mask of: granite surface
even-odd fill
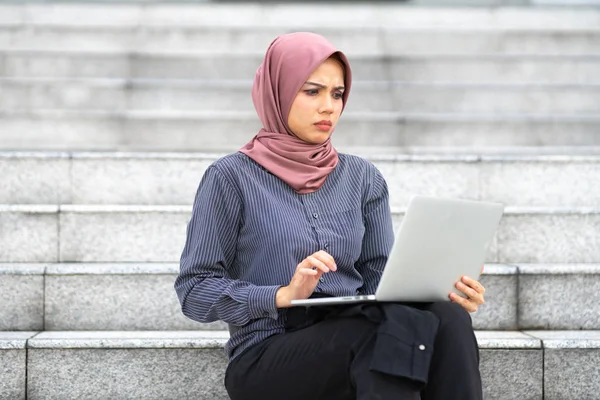
[[[45,326],[47,330],[163,330],[225,329],[225,325],[221,322],[202,324],[187,318],[181,313],[181,307],[173,286],[176,274],[130,274],[101,275],[93,273],[88,275],[46,275],[45,312]]]
[[[0,345],[0,399],[22,400],[26,400],[26,350],[24,349],[4,350]]]
[[[198,159],[140,159],[106,158],[102,159],[78,157],[73,159],[72,171],[73,187],[73,203],[78,204],[140,204],[189,205],[193,203],[196,190],[206,168],[214,160]]]
[[[0,273],[0,331],[42,330],[44,327],[44,278],[42,274],[6,274]]]
[[[555,276],[564,275],[590,275],[595,276],[600,275],[600,264],[528,264],[518,263],[517,266],[519,275],[551,275]]]
[[[564,330],[562,331],[554,330],[552,331],[524,331],[525,334],[542,340],[545,349],[600,349],[600,330]]]
[[[492,23],[496,27],[497,20],[482,19],[490,24],[485,26],[485,34],[467,29],[459,35],[450,35],[439,26],[458,21],[456,16],[414,23],[413,19],[420,20],[419,15],[401,24],[408,28],[432,28],[428,24],[435,23],[437,29],[401,29],[402,40],[398,41],[398,21],[411,13],[397,14],[397,7],[382,11],[387,14],[380,16],[372,10],[355,12],[369,16],[369,20],[359,19],[360,30],[353,29],[352,15],[343,18],[346,24],[332,29],[318,27],[317,31],[323,34],[353,59],[356,55],[389,55],[454,53],[459,54],[520,53],[533,51],[544,54],[571,51],[580,53],[585,49],[591,51],[596,49],[593,35],[563,35],[560,40],[553,40],[543,31],[532,30],[530,25],[523,31],[506,33],[502,30],[489,29]],[[56,45],[56,31],[62,33],[64,29],[52,19],[51,25],[36,35],[26,34],[7,37],[13,46],[31,47],[49,41],[64,50],[97,50],[126,51],[131,49],[149,51],[199,51],[198,43],[202,43],[202,51],[218,52],[224,49],[236,53],[263,53],[273,39],[288,30],[261,13],[261,29],[256,29],[256,24],[244,21],[240,27],[236,19],[234,31],[215,27],[212,17],[220,20],[226,14],[205,12],[198,15],[199,8],[184,8],[189,14],[182,14],[173,10],[165,11],[166,3],[161,3],[161,11],[169,13],[166,19],[167,27],[162,26],[164,17],[160,17],[142,29],[134,29],[137,24],[121,26],[117,29],[88,32],[70,29],[68,35],[60,35],[61,43]],[[584,110],[593,111],[598,103],[587,99],[591,91],[578,90],[585,95],[583,100],[570,92],[567,83],[558,88],[532,87],[524,97],[519,89],[490,86],[482,88],[472,85],[456,85],[440,82],[441,88],[424,85],[389,85],[393,88],[401,87],[394,99],[385,98],[389,106],[404,110],[403,104],[413,102],[411,110],[421,111],[433,108],[438,112],[467,112],[480,111],[513,112],[517,110],[533,112],[562,112]],[[274,14],[299,29],[314,28],[314,21],[298,19],[297,14],[308,9],[292,9],[293,18],[283,15],[278,7],[269,9],[268,16]],[[511,0],[485,1],[477,4],[491,6],[523,4]],[[352,88],[353,100],[349,106],[363,99],[354,89],[361,81],[355,81]],[[423,97],[423,92],[435,94],[439,100],[430,105]],[[393,25],[394,29],[381,29],[381,25],[372,27],[373,21]],[[543,93],[556,93],[557,89],[562,94],[549,100]],[[196,28],[201,21],[207,21],[205,29]],[[351,10],[337,8],[336,15]],[[97,13],[103,14],[101,9],[92,9]],[[143,11],[147,18],[150,8]],[[18,19],[6,19],[12,24]],[[221,20],[218,25],[230,23]],[[273,24],[265,28],[264,23]],[[359,5],[353,4],[354,11]],[[92,25],[99,24],[94,19]],[[255,8],[248,14],[254,14]]]
[[[26,346],[27,340],[37,334],[37,332],[10,332],[0,331],[0,399],[10,399],[21,400],[26,398],[26,355],[27,357]]]
[[[270,29],[281,28],[281,21],[293,14],[288,26],[317,28],[322,26],[314,18],[314,8],[299,4],[292,4],[280,7],[270,7],[264,4],[240,4],[241,16],[233,22],[227,12],[227,5],[217,4],[206,7],[182,7],[176,4],[159,3],[155,4],[131,3],[116,7],[106,7],[100,4],[65,4],[59,3],[50,7],[46,4],[7,4],[1,5],[1,10],[7,13],[7,17],[2,16],[6,22],[25,24],[89,24],[127,26],[145,24],[157,24],[169,27],[203,24],[210,25],[216,24],[226,27],[254,27],[259,23]],[[457,12],[453,10],[428,10],[398,7],[388,3],[380,5],[366,4],[354,7],[336,7],[339,18],[331,22],[331,26],[338,29],[352,27],[359,25],[368,28],[396,28],[399,23],[414,28],[456,28],[457,24],[482,29],[519,28],[526,29],[546,27],[550,26],[567,30],[572,29],[596,28],[595,12],[586,10],[576,10],[550,9],[542,13],[533,13],[526,9],[516,8],[475,8]],[[81,15],[81,19],[74,21],[72,17]],[[510,4],[511,2],[502,1],[496,4]],[[270,11],[269,17],[265,18],[265,11]]]
[[[600,263],[600,241],[597,234],[600,230],[600,213],[592,212],[564,211],[556,210],[558,213],[550,214],[551,210],[533,212],[505,213],[500,223],[497,236],[499,263]]]
[[[550,207],[563,206],[569,206],[600,207],[600,196],[591,192],[596,188],[600,187],[600,162],[578,162],[571,159],[552,161],[517,161],[511,162],[505,161],[483,163],[481,167],[481,188],[482,198],[514,206],[546,206]]]
[[[175,275],[179,273],[179,263],[58,263],[46,265],[45,275],[69,276],[86,275],[84,276],[99,275],[105,276],[112,275]],[[2,269],[0,264],[0,273],[2,273]]]
[[[478,343],[480,349],[486,349],[490,350],[497,349],[509,350],[516,349],[541,349],[542,345],[541,340],[521,332],[513,331],[475,331]]]
[[[553,273],[549,270],[539,274],[528,273],[519,275],[519,328],[524,329],[600,329],[600,271],[597,267],[595,274],[579,274],[576,269],[565,274],[565,267]],[[587,268],[587,272],[591,272],[591,268]]]
[[[562,349],[546,348],[544,359],[544,389],[545,399],[550,400],[576,399],[589,400],[597,399],[600,392],[600,345],[593,349]]]
[[[375,163],[386,179],[390,194],[390,206],[395,207],[406,207],[411,196],[415,194],[477,199],[478,195],[479,173],[477,164],[473,163],[449,162],[438,162],[432,163],[415,161],[411,162],[384,162],[380,161]]]
[[[474,329],[497,330],[517,329],[517,274],[511,274],[494,275],[486,272],[481,276],[480,281],[486,290],[485,293],[485,303],[479,307],[478,311],[471,314],[473,321],[473,325]]]
[[[56,332],[46,331],[39,334],[27,343],[28,348],[45,349],[62,349],[66,348],[79,349],[150,349],[173,348],[191,349],[222,348],[229,337],[229,332],[225,331],[70,331]]]
[[[544,398],[543,381],[543,355],[542,350],[491,350],[487,349],[480,351],[480,370],[482,378],[484,396],[485,400],[540,400]]]
[[[22,276],[27,275],[32,276],[39,275],[43,275],[45,271],[48,264],[42,263],[0,263],[0,275],[17,275]]]
[[[114,399],[181,399],[192,398],[202,400],[228,400],[223,384],[226,363],[226,357],[222,349],[195,349],[191,348],[155,349],[92,349],[29,349],[27,369],[29,383],[27,390],[27,399],[72,399],[91,398]]]
[[[30,331],[0,331],[0,350],[7,350],[24,349],[26,348],[27,340],[38,334],[38,332]]]
[[[0,204],[60,204],[70,202],[70,186],[68,153],[41,153],[35,154],[17,153],[9,157],[5,153],[0,155],[0,172],[3,188],[0,192]]]
[[[56,262],[58,255],[58,220],[56,207],[25,206],[0,208],[0,262],[21,262],[25,263],[50,262]]]
[[[60,218],[60,235],[61,241],[60,260],[64,262],[110,262],[114,261],[133,262],[149,261],[156,262],[178,261],[185,242],[186,227],[192,212],[186,207],[181,208],[173,207],[123,207],[119,208],[111,207],[101,208],[84,206],[78,207],[63,207]]]

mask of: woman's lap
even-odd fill
[[[318,399],[345,400],[354,398],[354,392],[349,371],[353,348],[362,343],[375,334],[377,326],[364,318],[349,318],[329,319],[299,330],[273,336],[243,353],[229,365],[226,378],[226,386],[232,400],[261,398],[265,400],[282,398],[283,392],[286,399]]]
[[[359,316],[326,319],[304,328],[273,336],[247,350],[230,363],[227,371],[225,384],[232,400],[258,399],[265,400],[285,398],[291,400],[321,399],[334,400],[348,400],[357,398],[353,377],[371,373],[368,369],[368,362],[362,362],[359,367],[352,366],[354,357],[362,346],[372,345],[379,325]],[[440,319],[440,325],[445,331],[457,329],[461,332],[472,331],[469,314],[456,304],[445,302],[425,304],[414,304],[415,308],[432,312]],[[360,378],[360,384],[376,387],[387,386],[387,390],[395,390],[390,383],[380,379],[391,379],[388,377],[377,377],[377,381],[367,383]],[[411,381],[405,381],[402,390],[407,390],[406,398],[412,398],[408,392],[414,393],[418,396],[418,386],[413,386]],[[435,369],[446,368],[444,363],[440,364],[439,360],[434,363],[441,365]],[[478,365],[470,370],[478,372]],[[368,354],[368,350],[360,354]],[[449,343],[447,338],[444,343]]]

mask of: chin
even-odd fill
[[[304,140],[310,143],[315,144],[321,144],[328,140],[330,138],[331,134],[332,133],[326,132],[322,132],[314,133],[315,132],[308,134]]]

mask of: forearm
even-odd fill
[[[220,320],[233,325],[242,326],[254,319],[270,317],[274,319],[278,317],[276,302],[276,294],[280,286],[257,286],[248,282],[217,277],[204,278],[197,276],[186,280],[182,278],[176,286],[180,299],[184,315],[193,320],[204,323]]]

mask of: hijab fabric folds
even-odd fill
[[[345,72],[343,102],[345,107],[351,84],[351,71],[347,57],[321,35],[305,32],[298,32],[280,36],[273,41],[268,49],[263,62],[258,69],[254,81],[252,92],[253,103],[263,126],[257,135],[240,150],[270,172],[284,181],[298,193],[304,194],[316,191],[323,185],[328,174],[332,172],[338,163],[338,154],[331,144],[330,139],[321,144],[312,144],[299,139],[289,128],[287,122],[292,103],[300,89],[307,79],[318,66],[335,53],[342,60]]]

